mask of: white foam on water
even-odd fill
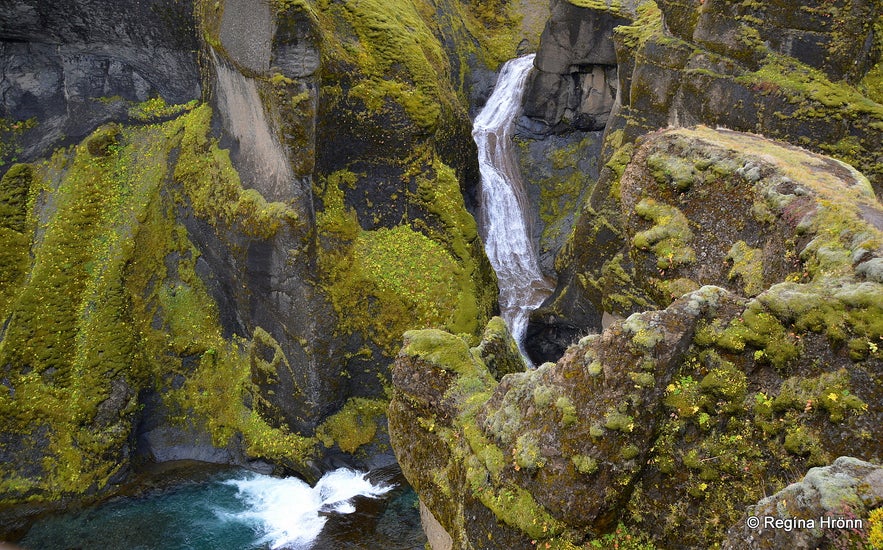
[[[328,519],[319,512],[345,514],[354,513],[355,507],[350,500],[357,496],[376,498],[392,490],[392,486],[371,484],[365,473],[347,469],[338,469],[324,475],[314,488],[297,478],[278,478],[254,473],[245,478],[228,480],[225,484],[235,486],[238,491],[237,495],[248,507],[247,511],[223,515],[230,519],[254,525],[261,534],[259,544],[269,543],[272,549],[307,550],[320,533]]]

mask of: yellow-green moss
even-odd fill
[[[193,100],[185,104],[176,104],[168,105],[162,97],[157,96],[140,103],[138,103],[129,108],[128,115],[132,118],[142,122],[149,122],[155,120],[177,116],[198,106],[198,100]]]
[[[177,174],[187,181],[181,193],[190,200],[189,191],[211,195],[203,186],[229,184],[236,178],[221,178],[218,159],[227,157],[207,140],[209,111],[206,106],[162,125],[101,128],[80,145],[56,154],[51,161],[12,173],[21,177],[30,170],[29,203],[24,235],[33,253],[33,262],[20,264],[27,270],[28,284],[13,288],[3,312],[9,321],[0,346],[0,363],[11,366],[5,376],[14,392],[0,391],[0,407],[6,433],[27,442],[45,427],[50,427],[44,446],[36,447],[43,473],[31,479],[13,475],[14,464],[0,465],[4,479],[13,480],[16,493],[7,495],[12,502],[28,491],[32,498],[54,500],[65,494],[101,489],[123,464],[119,454],[128,440],[140,390],[163,385],[175,374],[185,376],[184,386],[173,395],[181,414],[207,426],[218,444],[224,444],[235,434],[241,434],[250,455],[285,460],[295,467],[312,446],[311,441],[272,427],[247,405],[257,400],[246,343],[232,344],[221,337],[216,307],[194,270],[198,252],[188,240],[186,230],[175,222],[168,175],[172,150],[180,148]],[[250,214],[210,212],[210,202],[192,201],[208,219],[238,223]],[[194,372],[184,370],[181,355],[202,355]],[[101,406],[114,390],[123,401],[114,409],[101,412]],[[208,176],[195,174],[199,166]]]
[[[4,244],[0,249],[0,320],[5,320],[8,314],[7,308],[16,288],[22,281],[27,270],[30,235],[35,222],[28,206],[28,199],[34,175],[31,165],[18,164],[11,167],[0,181],[0,239]]]
[[[317,438],[327,447],[331,447],[336,444],[341,450],[347,453],[355,453],[360,447],[373,441],[378,429],[378,423],[386,413],[388,402],[380,399],[350,398],[342,409],[325,420],[316,430]]]
[[[730,249],[726,258],[732,262],[732,267],[728,275],[730,280],[738,278],[742,283],[746,295],[750,296],[754,296],[760,293],[763,289],[763,265],[762,250],[749,247],[744,241],[737,241]]]
[[[571,461],[578,472],[582,474],[590,475],[597,472],[599,466],[597,460],[590,456],[584,455],[575,455],[571,457]]]
[[[475,334],[482,322],[490,316],[493,301],[475,278],[480,272],[475,251],[478,242],[475,224],[463,205],[457,180],[452,171],[442,163],[436,162],[436,180],[418,179],[418,201],[429,206],[430,213],[437,216],[439,224],[414,223],[367,231],[361,229],[354,211],[344,204],[344,187],[352,187],[359,176],[347,171],[336,172],[319,182],[318,190],[324,206],[317,215],[317,227],[322,244],[319,259],[325,289],[339,317],[339,326],[343,331],[362,334],[391,356],[398,347],[402,334],[409,329],[430,327],[445,328],[458,333]],[[423,226],[432,238],[412,226]]]
[[[280,202],[267,202],[256,190],[243,188],[238,174],[230,161],[229,151],[219,148],[217,141],[210,137],[211,109],[206,105],[201,105],[179,119],[183,134],[180,141],[180,152],[174,172],[175,181],[181,185],[195,214],[217,226],[235,227],[248,236],[268,238],[276,233],[283,224],[298,226],[302,223],[297,214],[290,206]]]
[[[0,168],[9,163],[14,163],[18,161],[18,156],[22,151],[21,138],[24,133],[37,125],[37,118],[32,118],[25,120],[14,120],[0,117]]]
[[[665,269],[695,262],[696,258],[695,253],[689,245],[693,237],[687,218],[676,207],[659,203],[651,198],[644,198],[635,207],[635,212],[640,216],[653,222],[653,227],[647,230],[636,233],[633,239],[634,246],[641,250],[651,250],[657,259],[657,268]]]

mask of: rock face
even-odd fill
[[[883,470],[880,466],[849,457],[839,457],[831,466],[812,468],[802,481],[792,484],[775,494],[748,508],[748,517],[764,518],[760,527],[751,528],[746,525],[747,518],[741,520],[728,531],[722,549],[815,548],[825,545],[833,547],[863,540],[872,529],[883,535],[883,517],[868,519],[868,512],[883,507]],[[794,527],[787,529],[765,525],[766,518],[790,521]],[[825,520],[842,520],[830,526],[823,524]],[[812,520],[811,528],[808,520]]]
[[[577,130],[604,130],[617,95],[616,53],[613,45],[613,28],[628,23],[629,19],[613,11],[592,10],[580,7],[566,0],[552,0],[549,20],[543,33],[535,61],[535,70],[530,77],[524,99],[524,117],[520,122],[522,132],[541,135]]]
[[[393,461],[386,439],[384,415],[390,363],[406,328],[436,326],[478,338],[496,308],[496,283],[464,200],[477,182],[477,164],[465,99],[474,93],[469,87],[514,52],[519,40],[506,4],[469,5],[453,0],[430,6],[414,1],[324,3],[301,1],[102,2],[82,0],[59,4],[21,0],[4,7],[0,16],[0,174],[0,239],[5,245],[0,256],[0,413],[0,513],[4,527],[42,507],[105,494],[141,461],[193,459],[234,463],[315,477],[325,468],[344,464],[370,466]],[[509,339],[489,336],[488,353],[500,377],[521,362],[507,358]],[[72,145],[45,161],[58,145]]]
[[[47,153],[52,147],[78,142],[99,125],[107,121],[126,119],[131,105],[158,96],[171,103],[181,103],[200,98],[200,82],[196,58],[197,42],[192,3],[171,0],[106,2],[97,0],[79,0],[67,3],[64,8],[36,0],[17,0],[5,4],[0,17],[0,74],[4,75],[0,88],[0,118],[10,121],[33,121],[27,130],[17,136],[2,135],[6,146],[0,150],[0,159],[4,164],[16,160],[29,161]],[[14,137],[17,142],[13,148],[7,141]]]
[[[431,512],[460,547],[529,547],[532,541],[578,545],[612,530],[623,521],[636,537],[648,535],[663,547],[708,548],[720,543],[747,506],[784,487],[798,473],[849,454],[877,462],[883,457],[883,447],[873,433],[883,416],[879,374],[883,361],[883,286],[877,266],[883,254],[880,207],[867,179],[846,164],[755,135],[701,127],[652,133],[640,141],[620,180],[621,215],[625,221],[627,253],[616,262],[630,263],[633,279],[611,270],[607,284],[627,284],[635,295],[668,303],[666,308],[636,313],[572,344],[558,362],[494,381],[479,350],[453,336],[437,332],[409,332],[393,372],[395,395],[389,411],[392,442],[405,473]]]
[[[636,9],[607,7],[589,2],[573,2],[582,6],[581,20],[600,17],[598,11],[634,20],[614,28],[612,42],[616,51],[618,97],[605,129],[600,178],[586,183],[580,216],[568,241],[559,249],[556,264],[558,285],[552,297],[533,316],[526,348],[564,351],[560,342],[572,341],[586,324],[606,312],[621,315],[667,304],[656,294],[622,292],[634,276],[627,252],[626,231],[619,193],[620,177],[639,136],[663,127],[702,124],[759,133],[834,156],[863,171],[879,198],[883,192],[878,152],[883,118],[879,89],[880,69],[871,70],[881,57],[880,33],[872,28],[881,15],[879,4],[843,1],[833,12],[825,2],[812,2],[796,12],[791,4],[720,1],[701,3],[663,0],[641,3]],[[546,36],[553,44],[566,39],[566,31]]]

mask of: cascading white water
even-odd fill
[[[326,473],[313,488],[297,478],[277,478],[255,474],[248,477],[229,480],[226,484],[235,486],[249,507],[246,511],[225,515],[231,519],[256,523],[256,530],[264,535],[258,542],[269,545],[271,549],[305,550],[311,548],[313,542],[319,535],[328,518],[320,513],[350,514],[356,510],[350,501],[357,496],[376,498],[392,490],[391,486],[373,485],[364,473],[346,469]]]
[[[474,122],[473,137],[477,145],[481,177],[481,189],[480,224],[488,257],[497,274],[500,290],[499,302],[502,316],[525,358],[523,340],[527,326],[529,313],[540,305],[551,292],[551,284],[542,275],[527,227],[525,212],[526,200],[521,176],[512,150],[511,137],[516,117],[520,114],[525,81],[533,64],[534,54],[508,61],[503,67],[492,94]]]

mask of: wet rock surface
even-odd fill
[[[551,15],[542,36],[532,72],[525,92],[523,117],[519,122],[519,131],[527,135],[538,136],[576,131],[600,130],[605,127],[617,95],[616,53],[613,44],[613,28],[630,22],[627,14],[583,8],[565,0],[554,0],[551,4]]]

